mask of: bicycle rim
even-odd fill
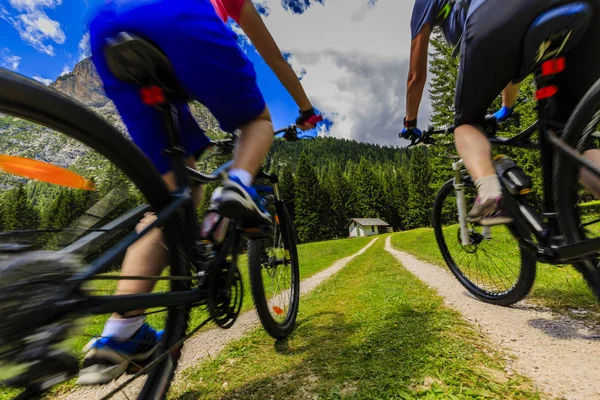
[[[290,218],[282,202],[272,207],[275,218],[272,237],[268,239],[250,241],[248,249],[249,269],[252,293],[259,316],[265,330],[273,337],[279,339],[287,337],[294,329],[298,310],[299,296],[299,265],[294,233]]]

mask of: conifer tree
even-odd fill
[[[327,215],[329,211],[327,199],[316,174],[306,153],[302,153],[299,159],[297,169],[295,184],[295,195],[296,217],[295,222],[298,238],[301,243],[327,239],[325,233],[329,228],[327,225],[329,219]]]
[[[282,168],[279,175],[280,183],[279,185],[280,189],[280,195],[285,203],[287,210],[293,222],[295,219],[295,182],[293,173],[293,169],[291,163],[285,163]]]
[[[407,221],[409,229],[420,227],[431,226],[431,214],[434,197],[434,192],[430,185],[432,174],[425,147],[417,147],[412,149],[408,175]]]
[[[3,206],[3,227],[5,231],[17,230],[29,230],[38,228],[40,223],[40,217],[36,209],[29,203],[25,189],[23,184],[19,184],[16,188],[11,189],[5,193],[2,200]]]

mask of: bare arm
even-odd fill
[[[241,11],[240,22],[241,27],[254,45],[258,52],[273,71],[299,107],[303,111],[311,109],[312,105],[307,96],[298,78],[293,70],[288,63],[283,57],[280,50],[264,23],[261,17],[250,0],[246,0]]]
[[[514,108],[516,101],[518,93],[519,85],[518,83],[509,83],[502,93],[503,102],[503,106],[510,108]]]
[[[411,45],[410,62],[407,86],[406,109],[406,119],[410,121],[417,118],[419,108],[427,76],[427,63],[429,39],[431,31],[429,24],[426,24],[418,35],[412,40]]]

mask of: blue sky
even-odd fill
[[[71,69],[79,60],[81,53],[79,45],[86,31],[83,22],[91,6],[102,4],[103,0],[41,0],[0,0],[0,63],[8,57],[20,57],[17,72],[30,77],[37,77],[53,80],[61,74],[65,68]],[[64,39],[60,39],[60,34],[44,34],[45,27],[44,23],[50,20],[60,24],[60,30],[64,35]],[[28,24],[19,23],[21,15],[42,16]],[[36,23],[42,28],[37,30]],[[44,8],[43,5],[52,5]]]
[[[408,26],[412,1],[406,0],[255,0],[258,9],[264,10],[264,20],[282,50],[289,54],[289,61],[302,78],[303,84],[311,100],[330,122],[320,134],[384,144],[401,144],[397,138],[404,112],[406,64],[410,40]],[[94,8],[102,4],[105,0],[0,0],[0,66],[12,69],[24,75],[49,83],[72,68],[87,52],[85,22]],[[273,115],[275,127],[281,127],[293,122],[297,115],[297,107],[271,71],[251,47],[246,43],[245,50],[257,69],[258,81]],[[428,115],[429,110],[426,103],[422,113]]]

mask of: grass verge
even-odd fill
[[[600,306],[584,280],[576,270],[570,267],[559,267],[538,263],[536,280],[533,289],[527,298],[529,302],[549,308],[556,312],[567,313],[572,317],[583,318],[600,322]],[[420,259],[446,268],[446,265],[438,248],[432,228],[421,228],[394,235],[391,240],[392,246],[397,249],[412,254]],[[516,253],[516,247],[513,241],[494,240],[495,254],[502,255],[511,254],[510,259],[518,260]],[[587,313],[582,313],[581,309],[585,309]]]
[[[260,329],[231,344],[216,358],[184,372],[182,383],[171,390],[170,398],[181,400],[194,399],[419,399],[473,399],[477,398],[530,399],[539,397],[523,377],[505,375],[500,355],[489,348],[483,339],[457,313],[443,306],[442,299],[407,271],[388,253],[383,250],[384,239],[380,238],[367,252],[302,300],[298,330],[287,341],[275,343]]]
[[[356,238],[304,244],[298,246],[300,265],[301,279],[305,279],[330,266],[337,260],[354,254],[370,242],[374,238]],[[76,336],[68,344],[71,353],[82,360],[81,348],[95,335],[100,335],[108,315],[99,315],[85,319],[82,324],[83,335]],[[247,311],[254,306],[251,297],[248,277],[246,256],[242,256],[238,262],[243,275],[245,298],[242,311]],[[194,328],[209,315],[203,306],[192,310],[189,325],[190,329]],[[108,295],[113,293],[116,286],[115,281],[95,281],[94,288],[99,294]],[[164,326],[165,313],[159,313],[148,316],[149,322],[156,327]],[[0,400],[13,398],[20,391],[0,387]],[[56,388],[55,395],[68,390],[74,386],[74,379]],[[157,284],[156,291],[168,291],[168,286],[164,281]],[[215,325],[208,324],[207,329],[213,328]]]

